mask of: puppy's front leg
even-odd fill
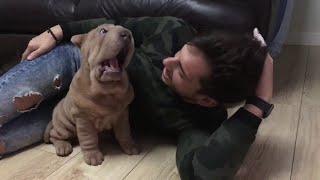
[[[102,164],[104,157],[100,150],[99,151],[98,137],[98,133],[91,122],[87,120],[79,119],[76,124],[77,128],[77,133],[81,149],[82,149],[83,154],[85,162],[90,165],[94,165],[94,166]]]
[[[128,116],[128,110],[126,110],[121,116],[119,120],[114,126],[114,132],[115,136],[123,150],[124,150],[124,152],[130,155],[137,154],[139,154],[140,151],[138,147],[132,138],[131,134],[129,121]]]

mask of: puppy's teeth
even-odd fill
[[[116,58],[114,58],[110,60],[110,65],[114,68],[116,69],[119,68],[118,59]]]

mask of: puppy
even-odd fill
[[[125,153],[130,154],[138,154],[139,151],[131,136],[128,115],[128,104],[133,100],[134,96],[133,88],[129,82],[125,69],[129,63],[133,55],[134,49],[134,41],[130,31],[122,27],[109,24],[103,24],[92,30],[87,34],[77,35],[72,38],[72,42],[81,48],[82,62],[81,67],[75,75],[71,83],[70,88],[66,96],[58,103],[53,112],[52,120],[48,125],[44,135],[44,142],[52,142],[55,147],[57,155],[62,156],[68,156],[72,151],[72,146],[68,140],[77,136],[86,163],[90,165],[98,165],[103,162],[104,157],[98,147],[98,133],[104,130],[108,130],[113,129],[116,138]]]

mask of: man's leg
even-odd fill
[[[80,66],[80,52],[78,48],[70,44],[66,44],[57,47],[50,52],[32,61],[23,61],[15,66],[2,76],[0,78],[0,125],[4,125],[0,129],[0,154],[2,154],[14,151],[31,144],[42,140],[42,135],[47,124],[51,118],[52,110],[59,99],[53,97],[67,91],[73,76]]]
[[[0,126],[11,119],[16,117],[22,113],[35,109],[44,99],[51,97],[68,88],[74,74],[79,66],[80,60],[80,53],[78,48],[70,44],[65,44],[67,45],[58,46],[50,52],[32,61],[27,61],[25,60],[15,66],[0,77]]]
[[[13,152],[28,146],[35,143],[42,141],[43,137],[43,134],[48,123],[51,119],[53,109],[65,93],[63,93],[57,97],[51,98],[46,100],[40,104],[38,108],[29,112],[24,113],[17,117],[11,120],[5,124],[0,128],[0,156]]]

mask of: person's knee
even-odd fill
[[[1,101],[0,108],[0,126],[10,121],[19,115],[25,112],[29,112],[35,109],[37,109],[40,104],[44,99],[44,97],[42,93],[36,91],[28,90],[30,91],[25,91],[17,92],[15,95],[3,98],[4,97],[0,97]]]
[[[3,115],[0,114],[0,126],[6,122],[7,122],[9,118],[7,117],[9,116]]]
[[[14,96],[13,99],[13,103],[15,106],[17,111],[20,112],[27,112],[37,108],[40,103],[41,103],[43,99],[43,95],[41,93],[32,91],[30,91],[20,95]]]

